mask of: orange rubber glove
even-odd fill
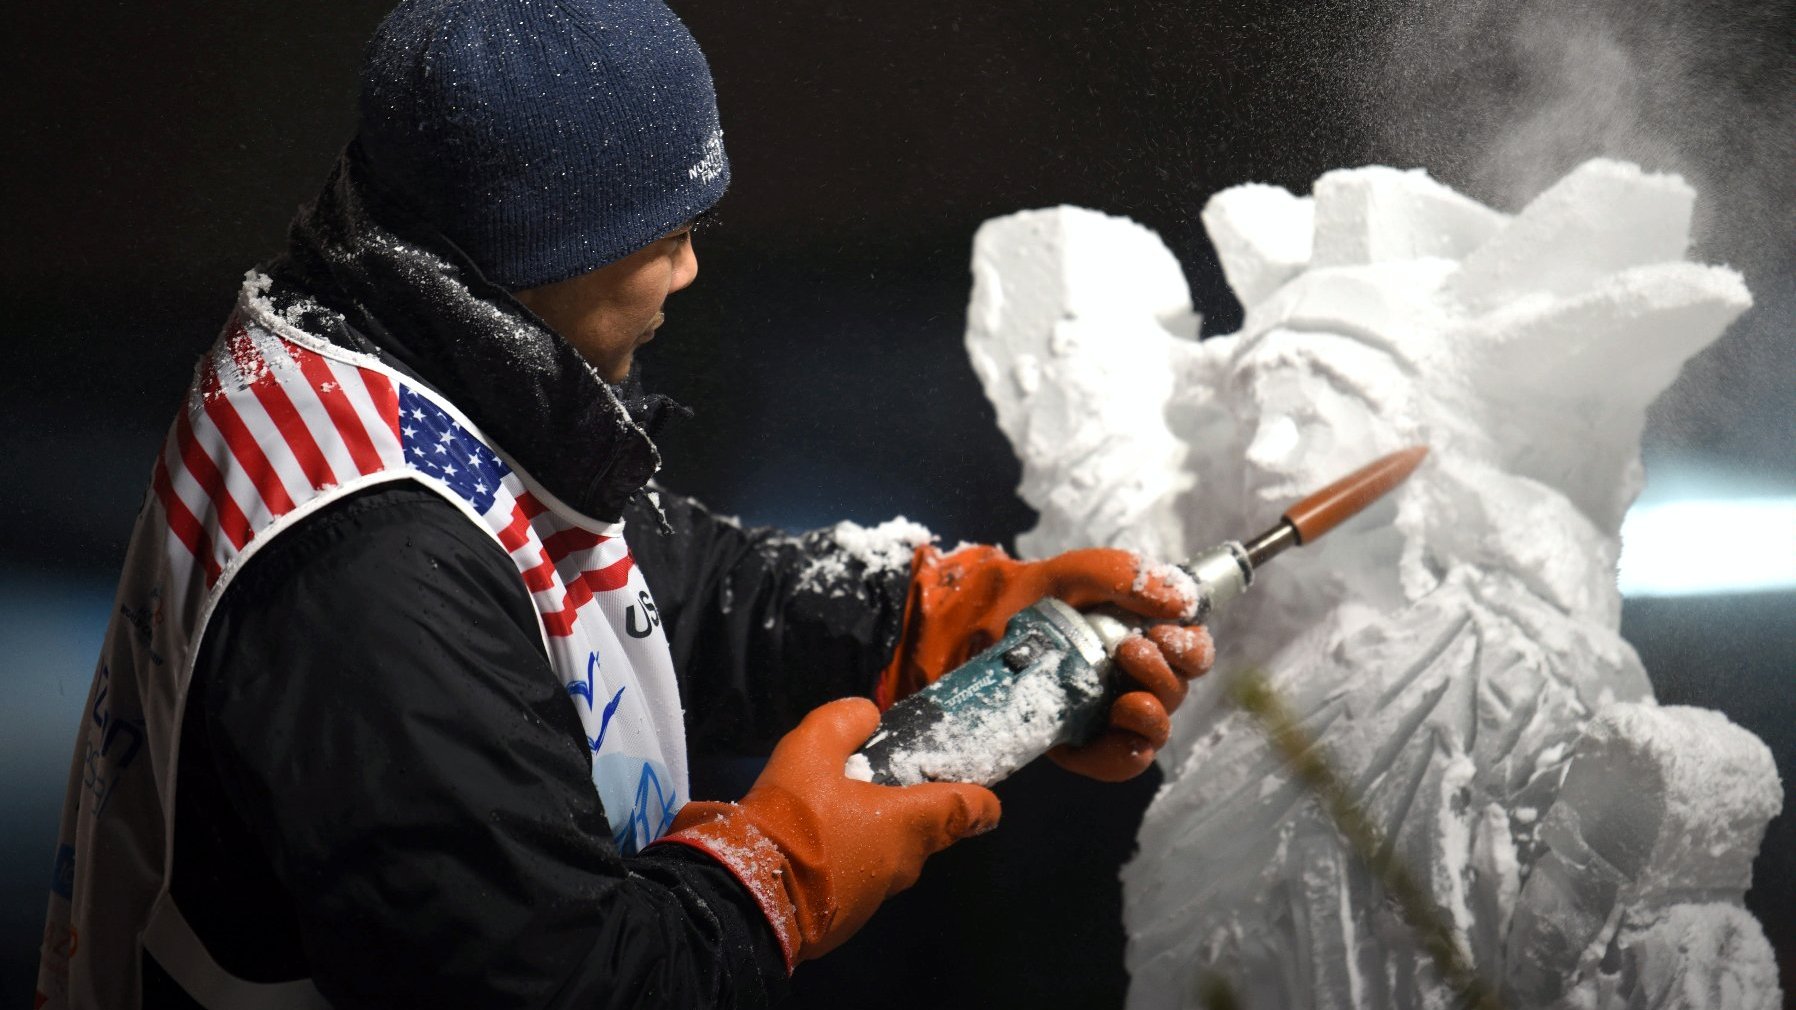
[[[906,787],[881,786],[845,777],[844,764],[878,727],[879,710],[865,699],[848,698],[818,707],[780,741],[750,792],[738,803],[694,802],[684,807],[674,820],[671,832],[655,844],[682,844],[703,851],[730,870],[756,900],[780,941],[788,969],[837,947],[862,927],[881,902],[914,884],[927,857],[958,840],[993,829],[1000,818],[1000,803],[994,793],[978,785],[935,783]]]
[[[1114,653],[1117,664],[1142,690],[1126,690],[1112,706],[1108,729],[1096,739],[1080,747],[1058,746],[1048,755],[1067,770],[1105,781],[1123,781],[1145,770],[1170,733],[1170,716],[1188,692],[1188,681],[1208,671],[1215,653],[1205,628],[1176,624],[1195,610],[1195,589],[1188,577],[1170,566],[1147,564],[1133,552],[1103,548],[1075,550],[1038,562],[1017,561],[995,546],[968,546],[946,554],[927,544],[913,556],[911,588],[898,650],[881,678],[875,697],[882,709],[940,677],[999,640],[1010,617],[1045,596],[1055,596],[1079,610],[1107,603],[1161,622],[1122,642]]]
[[[1207,673],[1214,658],[1214,647],[1205,627],[1157,623],[1119,643],[1112,658],[1140,689],[1125,690],[1112,704],[1107,729],[1093,740],[1081,746],[1060,745],[1049,751],[1048,757],[1067,770],[1101,781],[1119,782],[1135,777],[1147,768],[1170,735],[1170,716],[1187,696],[1190,680]]]

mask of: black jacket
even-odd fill
[[[623,857],[610,839],[579,721],[543,650],[536,613],[512,562],[488,536],[434,493],[404,482],[359,492],[305,519],[251,559],[227,590],[203,640],[187,703],[181,747],[172,891],[177,905],[223,968],[254,982],[309,976],[337,1007],[760,1006],[777,998],[786,984],[779,948],[753,900],[720,865],[679,846]],[[809,708],[837,696],[869,693],[897,638],[907,575],[900,567],[870,571],[823,532],[799,538],[739,527],[686,498],[644,490],[659,461],[650,436],[676,407],[633,386],[609,389],[570,347],[395,203],[357,184],[353,148],[319,200],[296,221],[290,253],[271,266],[273,299],[308,331],[381,358],[449,397],[554,494],[596,519],[627,519],[626,538],[657,600],[672,648],[693,750],[761,754]],[[146,1006],[193,1005],[153,960],[145,959]]]

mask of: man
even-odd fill
[[[40,1007],[698,1006],[767,1004],[796,965],[838,946],[941,847],[997,824],[997,798],[979,786],[944,783],[897,789],[846,779],[842,766],[878,721],[869,693],[889,702],[963,660],[1022,606],[1051,593],[1082,606],[1110,602],[1167,622],[1187,612],[1177,586],[1124,552],[1093,549],[1030,565],[977,546],[946,554],[914,541],[870,545],[741,529],[686,499],[645,490],[659,460],[651,439],[673,407],[632,380],[632,354],[661,325],[663,303],[697,275],[690,226],[721,197],[730,177],[707,66],[682,24],[656,0],[403,3],[379,29],[364,64],[359,131],[321,195],[296,221],[286,255],[247,278],[239,304],[197,375],[154,469],[76,750],[43,951]],[[1167,714],[1210,661],[1207,637],[1167,623],[1123,644],[1118,656],[1143,688],[1121,696],[1104,736],[1057,759],[1101,779],[1139,773],[1167,735]],[[740,804],[688,802],[686,735],[705,747],[774,754]]]

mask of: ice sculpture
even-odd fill
[[[1763,743],[1714,712],[1657,705],[1635,652],[1620,636],[1615,572],[1621,516],[1641,485],[1639,446],[1647,405],[1751,300],[1734,270],[1684,262],[1694,192],[1679,179],[1600,159],[1581,166],[1512,217],[1484,207],[1417,172],[1375,167],[1327,173],[1305,198],[1268,186],[1238,186],[1211,199],[1203,218],[1247,315],[1240,333],[1200,342],[1180,268],[1154,234],[1131,222],[1065,206],[987,222],[976,241],[967,348],[1023,467],[1022,495],[1041,515],[1018,549],[1032,556],[1099,542],[1172,559],[1263,527],[1300,494],[1386,452],[1423,441],[1432,458],[1393,499],[1313,547],[1282,557],[1216,626],[1224,656],[1181,713],[1162,761],[1167,780],[1139,830],[1140,854],[1124,871],[1131,1007],[1197,1006],[1208,979],[1223,979],[1246,1008],[1446,1007],[1457,1003],[1419,939],[1250,717],[1223,697],[1229,670],[1261,669],[1440,913],[1456,947],[1507,1006],[1771,1008],[1780,1001],[1769,944],[1741,902],[1766,824],[1782,803],[1776,770]]]

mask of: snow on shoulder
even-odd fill
[[[829,532],[834,543],[873,572],[909,567],[915,549],[933,541],[936,537],[927,527],[899,516],[870,528],[847,521],[839,522]]]
[[[799,577],[799,586],[803,589],[834,594],[847,593],[847,582],[901,571],[908,572],[916,548],[935,541],[935,535],[926,527],[900,516],[868,528],[850,521],[840,522],[826,531],[827,539],[835,549],[816,554],[811,557]]]

